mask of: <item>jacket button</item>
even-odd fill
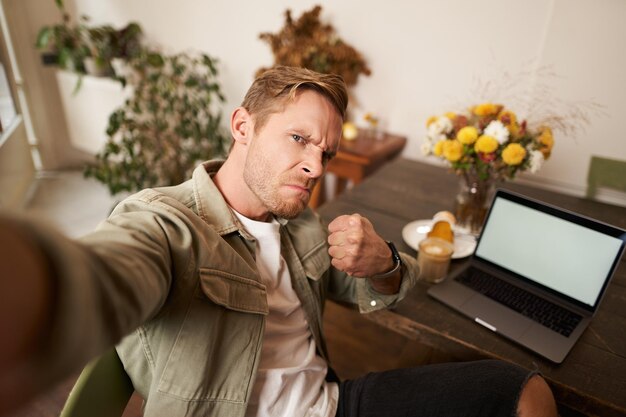
[[[374,300],[373,299],[370,303],[371,306],[373,307],[377,305],[377,302]]]

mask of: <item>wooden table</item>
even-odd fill
[[[480,326],[425,294],[429,285],[420,281],[395,310],[370,313],[367,317],[412,339],[418,338],[424,343],[437,349],[448,352],[461,359],[496,358],[515,363],[529,369],[538,368],[549,382],[560,405],[594,416],[626,416],[626,260],[622,258],[616,274],[594,319],[562,364],[554,364],[531,352]],[[443,168],[405,159],[398,159],[386,165],[359,185],[319,208],[318,212],[327,222],[341,214],[357,212],[369,218],[382,238],[393,240],[401,251],[415,255],[415,251],[406,245],[402,238],[402,228],[410,221],[430,218],[439,210],[452,209],[458,185],[457,177]],[[545,201],[626,229],[626,208],[610,205],[514,183],[505,183],[503,187]],[[452,268],[460,268],[468,259],[453,260]]]
[[[407,138],[389,133],[382,133],[380,139],[364,130],[359,130],[358,137],[352,140],[341,139],[339,149],[335,157],[328,163],[327,172],[336,175],[335,197],[343,192],[348,181],[358,184],[388,161],[398,156],[406,144]],[[321,205],[325,200],[325,178],[321,178],[313,191],[310,199],[309,206],[315,208]]]

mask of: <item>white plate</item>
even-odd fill
[[[409,223],[402,229],[402,235],[405,242],[412,248],[417,251],[419,242],[425,238],[427,234],[431,229],[433,223],[432,219],[427,219],[423,220],[417,220]],[[476,241],[475,237],[453,227],[454,237],[454,251],[452,255],[452,259],[457,259],[466,257],[472,254],[476,246]]]

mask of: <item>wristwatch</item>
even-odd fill
[[[391,276],[395,274],[401,267],[402,263],[400,255],[393,242],[387,240],[386,243],[389,247],[391,251],[394,262],[394,267],[389,271],[385,273],[372,276],[371,278],[378,279],[383,279]]]

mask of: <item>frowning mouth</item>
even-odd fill
[[[306,186],[294,184],[289,184],[285,186],[289,187],[288,188],[302,192],[311,193],[311,188],[310,188]]]
[[[305,196],[308,199],[311,195],[313,189],[317,182],[317,179],[309,178],[295,175],[285,178],[281,182],[282,186],[301,196]]]

